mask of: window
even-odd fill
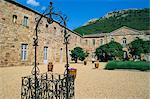
[[[95,39],[93,39],[93,47],[95,44]]]
[[[46,24],[46,28],[48,28],[48,24]]]
[[[80,43],[82,43],[82,39],[80,37]]]
[[[115,41],[114,38],[111,38],[111,41]]]
[[[134,38],[137,39],[141,39],[138,37]]]
[[[21,60],[23,60],[23,61],[27,59],[27,44],[22,44],[21,47]]]
[[[24,16],[23,25],[24,26],[28,26],[28,17]]]
[[[127,42],[126,38],[124,37],[122,41],[123,45],[123,47],[125,47]]]
[[[54,30],[56,30],[56,27],[54,27]]]
[[[13,23],[16,23],[17,19],[17,16],[15,15],[13,15],[13,21],[12,19]]]
[[[48,58],[48,47],[46,45],[44,48],[44,60],[47,60]]]
[[[123,44],[126,44],[126,38],[123,38]]]
[[[75,40],[77,43],[77,36],[75,36]]]
[[[100,40],[100,45],[104,44],[103,43],[103,39]]]
[[[85,40],[86,45],[88,45],[88,40]]]

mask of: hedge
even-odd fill
[[[109,61],[106,66],[105,69],[109,70],[118,69],[134,69],[143,71],[150,70],[150,62],[140,61],[135,61],[137,62],[133,61]]]

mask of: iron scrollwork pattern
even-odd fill
[[[37,79],[38,85],[37,83],[37,88],[36,92],[37,94],[36,99],[66,99],[67,95],[66,90],[67,86],[66,88],[66,76],[64,75],[49,73],[44,73],[40,75],[39,76]],[[33,75],[25,77],[22,77],[22,82],[21,95],[21,99],[35,99],[35,89],[34,87],[35,81],[34,81],[35,79]],[[69,76],[68,79],[69,94],[69,98],[67,99],[72,99],[74,96],[74,78],[73,76]]]

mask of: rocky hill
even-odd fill
[[[81,34],[82,35],[90,34],[94,34],[104,32],[110,32],[123,26],[127,26],[131,28],[133,28],[139,30],[145,30],[150,29],[150,8],[145,8],[143,9],[131,9],[116,11],[110,12],[105,15],[105,16],[95,20],[89,21],[84,25],[74,30],[75,31]]]

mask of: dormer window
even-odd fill
[[[28,26],[28,18],[29,17],[25,16],[24,15],[23,26]]]
[[[13,15],[13,23],[16,23],[17,19],[17,15]]]

